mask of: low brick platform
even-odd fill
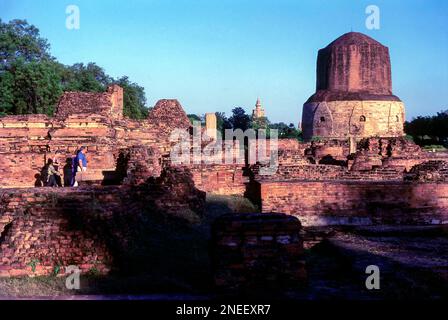
[[[265,290],[284,288],[301,284],[306,278],[306,274],[303,256],[303,244],[300,236],[301,224],[297,218],[282,214],[265,214],[256,213],[252,214],[225,215],[217,219],[213,225],[212,232],[211,254],[214,268],[214,280],[218,290],[228,291]]]

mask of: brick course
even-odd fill
[[[181,214],[187,210],[201,217],[204,207],[206,194],[196,189],[188,171],[177,168],[167,168],[162,173],[160,178],[142,183],[136,186],[104,186],[81,188],[58,188],[0,189],[0,276],[37,275],[47,275],[53,272],[56,266],[66,267],[70,265],[77,265],[83,273],[95,270],[100,273],[108,273],[111,269],[120,270],[126,262],[125,257],[129,249],[127,245],[134,235],[134,231],[145,218],[145,215],[157,212],[182,218]],[[36,270],[32,271],[33,260],[36,265]]]
[[[291,214],[299,218],[304,225],[348,224],[433,224],[448,223],[448,183],[414,183],[399,181],[378,182],[372,181],[316,181],[296,180],[294,181],[265,181],[257,182],[258,187],[253,188],[258,190],[263,212],[269,212],[276,211]]]

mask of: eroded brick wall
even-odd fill
[[[257,184],[254,188],[258,193],[261,199],[262,212],[279,212],[291,214],[299,218],[304,225],[349,224],[433,224],[448,223],[448,183],[412,183],[408,182],[340,181],[263,181]]]
[[[246,185],[249,181],[249,177],[244,175],[243,165],[227,165],[224,164],[220,165],[194,165],[190,167],[196,187],[201,190],[209,193],[227,195],[239,195],[243,196],[246,190]]]
[[[205,194],[195,187],[189,171],[176,168],[166,168],[160,177],[135,186],[106,186],[83,188],[58,188],[0,189],[0,276],[39,275],[46,275],[54,272],[56,267],[78,266],[82,272],[92,272],[106,273],[112,270],[119,271],[126,268],[133,239],[137,236],[136,232],[145,221],[148,214],[162,214],[192,221],[192,216],[201,217],[205,202]]]
[[[0,192],[0,203],[1,207],[0,224],[1,237],[0,242],[0,276],[38,275],[51,274],[58,266],[63,267],[76,264],[83,272],[88,272],[94,269],[101,273],[107,273],[111,268],[114,262],[113,251],[117,248],[111,248],[124,240],[122,231],[116,228],[114,214],[121,214],[123,223],[126,212],[116,209],[124,207],[117,188],[110,188],[90,190],[74,190],[62,189],[56,190],[42,189],[24,189],[20,190],[5,189]],[[118,232],[122,235],[108,237],[109,233]],[[123,232],[127,226],[122,225]]]
[[[172,144],[169,139],[171,131],[176,128],[183,130],[188,130],[190,123],[178,100],[160,100],[150,114],[147,119],[139,121],[123,117],[123,92],[121,87],[111,86],[105,93],[66,92],[61,98],[54,118],[43,115],[8,116],[0,118],[0,188],[23,187],[30,187],[38,185],[39,176],[50,158],[58,162],[61,173],[66,174],[62,168],[67,165],[81,146],[87,147],[88,171],[85,175],[92,180],[102,180],[107,172],[115,170],[120,150],[136,146],[151,147],[154,151],[163,155],[169,154]]]

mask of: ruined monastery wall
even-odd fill
[[[425,183],[391,182],[333,181],[265,181],[260,183],[255,187],[261,198],[262,212],[279,212],[291,214],[299,218],[304,225],[349,224],[375,224],[386,223],[417,224],[448,223],[448,183]]]
[[[115,170],[120,150],[137,146],[154,147],[162,155],[169,154],[171,147],[169,136],[172,129],[188,130],[190,123],[179,102],[175,99],[158,101],[146,120],[134,120],[123,117],[123,95],[122,88],[112,85],[105,93],[66,92],[61,98],[54,117],[49,117],[45,115],[23,115],[0,117],[0,188],[25,187],[42,186],[41,173],[49,158],[56,160],[60,172],[64,172],[63,180],[71,171],[67,169],[80,146],[87,146],[88,172],[82,176],[88,180],[102,181],[107,174]]]
[[[220,165],[195,165],[190,167],[195,185],[198,189],[209,193],[225,195],[239,195],[243,196],[246,190],[246,185],[249,181],[249,177],[244,176],[243,165],[227,165],[224,164]]]
[[[206,194],[195,188],[188,171],[174,168],[166,168],[156,181],[136,185],[91,187],[87,188],[48,188],[0,189],[0,276],[39,275],[47,275],[53,273],[56,267],[78,266],[82,272],[94,271],[104,274],[111,270],[127,268],[127,253],[132,249],[128,247],[142,223],[148,219],[144,216],[162,212],[167,216],[175,216],[187,211],[201,217]]]

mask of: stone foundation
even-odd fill
[[[308,140],[313,137],[328,138],[340,138],[345,139],[349,137],[361,138],[370,136],[397,137],[404,135],[403,126],[405,116],[403,103],[399,101],[325,101],[321,102],[312,102],[304,104],[302,122],[302,126],[304,138]]]

